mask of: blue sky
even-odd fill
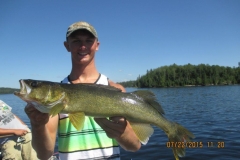
[[[96,55],[96,64],[99,72],[105,74],[112,80],[116,82],[120,82],[130,80],[135,80],[140,75],[144,75],[147,70],[175,63],[178,65],[184,65],[190,63],[195,65],[204,64],[237,67],[240,60],[240,0],[123,0],[119,1],[115,0],[83,0],[59,1],[55,0],[47,1],[16,1],[2,1],[0,7],[0,69],[1,73],[0,78],[0,87],[8,87],[19,88],[19,79],[33,79],[54,81],[59,82],[70,73],[71,67],[70,53],[66,51],[63,44],[68,26],[73,23],[79,21],[87,21],[95,27],[98,33],[100,44],[100,48]]]

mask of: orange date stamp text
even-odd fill
[[[202,148],[203,146],[203,142],[167,142],[166,144],[167,148]]]
[[[200,141],[198,142],[167,142],[166,145],[167,148],[201,148],[205,147],[210,148],[223,148],[225,147],[225,143],[223,141],[213,142],[206,142],[204,145],[204,143]]]

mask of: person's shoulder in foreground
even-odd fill
[[[28,128],[24,122],[21,119],[11,112],[12,108],[7,104],[1,100],[0,101],[0,135],[3,136],[11,136],[9,135],[23,136],[27,134],[28,132],[27,130]]]
[[[7,104],[1,100],[0,101],[0,135],[2,138],[0,139],[1,141],[1,158],[4,159],[22,159],[24,160],[37,159],[35,150],[32,148],[31,141],[31,132],[29,128],[27,126],[19,117],[12,113],[12,108]],[[19,147],[16,147],[16,143],[17,145]]]

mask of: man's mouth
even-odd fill
[[[89,53],[83,52],[85,53],[78,53],[78,55],[83,56],[87,55]]]

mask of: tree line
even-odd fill
[[[193,64],[182,65],[178,65],[174,64],[172,65],[159,67],[159,68],[147,70],[147,74],[140,76],[134,81],[119,82],[125,87],[136,87],[140,88],[163,87],[173,87],[193,85],[194,86],[219,85],[240,84],[240,67],[228,67],[216,65],[211,66],[207,64],[191,65]]]
[[[19,89],[11,88],[0,87],[0,94],[5,94],[14,93],[15,91],[19,91]]]

